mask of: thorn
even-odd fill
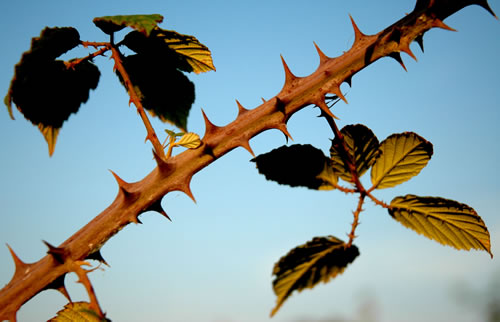
[[[331,59],[323,53],[316,43],[317,42],[313,42],[316,49],[318,53],[320,60],[320,65],[321,65],[325,63]]]
[[[418,61],[416,57],[411,50],[409,46],[409,44],[405,44],[407,45],[402,45],[400,49],[400,50],[404,52],[414,59],[416,61]]]
[[[280,55],[283,65],[285,72],[285,86],[286,88],[287,84],[290,84],[296,80],[297,78],[290,70],[283,57],[283,56]]]
[[[254,157],[255,157],[255,155],[249,143],[249,141],[245,141],[242,143],[238,145],[242,147],[245,149]]]
[[[24,272],[30,265],[22,261],[16,254],[10,246],[11,245],[6,244],[10,252],[14,262],[15,266],[15,273],[14,275],[21,274],[25,273]]]
[[[143,224],[138,217],[140,215],[133,215],[131,221],[132,222],[136,224]]]
[[[424,34],[423,33],[419,35],[415,38],[416,43],[417,42],[420,47],[422,51],[423,52],[424,52],[424,48],[423,37]]]
[[[45,287],[45,290],[50,289],[56,290],[60,292],[71,304],[72,302],[72,301],[68,292],[65,286],[65,278],[66,274],[63,274],[57,278],[52,282]]]
[[[187,183],[180,184],[172,190],[175,190],[183,192],[189,197],[193,200],[194,203],[196,203],[196,201],[190,187],[190,178],[185,182]]]
[[[85,259],[96,260],[104,264],[109,267],[111,267],[110,266],[102,256],[100,250],[97,251],[87,256]]]
[[[52,255],[53,258],[61,264],[62,264],[66,261],[69,256],[69,255],[65,248],[62,248],[56,247],[47,242],[43,240],[42,239],[43,243],[50,249],[46,252],[51,255]]]
[[[355,34],[355,38],[354,43],[356,43],[362,39],[363,38],[367,36],[361,32],[355,22],[351,15],[349,15],[354,31]]]
[[[336,119],[340,119],[334,115],[331,111],[326,103],[325,104],[324,97],[319,98],[314,104],[319,107],[324,114],[334,118]]]
[[[238,118],[241,114],[242,115],[247,112],[248,112],[248,109],[244,108],[237,99],[236,101],[238,108]]]
[[[263,98],[260,99],[264,102],[262,103],[264,103],[268,102]]]
[[[215,159],[217,159],[217,157],[216,157],[212,147],[204,142],[203,143],[204,145],[203,150],[203,154],[209,155]]]
[[[164,210],[161,204],[161,199],[159,199],[151,205],[146,211],[154,211],[159,213],[165,217],[170,221],[172,221],[171,219]]]
[[[287,127],[285,123],[279,123],[276,127],[276,129],[280,130],[285,136],[288,144],[288,140],[289,138],[292,142],[294,140],[288,131]]]
[[[210,134],[215,133],[219,128],[219,127],[213,124],[208,118],[205,113],[203,109],[202,108],[202,113],[205,123],[205,137]]]
[[[451,31],[457,31],[457,30],[452,28],[447,25],[441,20],[436,18],[433,22],[432,25],[432,27],[435,27]]]
[[[406,72],[407,70],[405,66],[403,61],[399,52],[394,52],[388,55],[388,56],[394,59],[403,67]]]
[[[498,20],[499,19],[489,5],[487,1],[488,0],[477,0],[477,2],[476,4],[480,6],[489,12],[494,18]]]
[[[111,170],[109,170],[112,174],[117,182],[120,192],[122,192],[126,198],[127,197],[130,196],[131,192],[130,191],[130,184],[126,182],[122,179],[114,172]]]
[[[348,103],[345,97],[342,93],[339,85],[334,85],[336,86],[332,86],[329,91],[333,94],[337,96],[337,97],[341,99],[347,104],[349,104]],[[324,104],[324,101],[323,102]]]

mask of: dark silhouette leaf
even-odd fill
[[[378,189],[393,187],[406,181],[417,175],[427,164],[433,153],[433,145],[415,133],[409,132],[399,134],[394,134],[390,136],[380,144],[381,155],[376,159],[371,171],[371,179],[373,186]]]
[[[391,216],[405,226],[423,235],[444,245],[448,245],[458,249],[468,250],[473,249],[485,250],[493,257],[490,248],[490,236],[487,228],[484,222],[477,214],[474,209],[464,204],[455,201],[437,197],[421,197],[413,195],[407,195],[403,197],[397,197],[392,200],[389,210]]]
[[[326,237],[317,237],[303,245],[297,247],[293,249],[276,263],[273,270],[273,274],[275,278],[273,282],[273,289],[278,298],[276,306],[271,312],[271,316],[276,313],[287,298],[296,290],[299,292],[306,288],[312,288],[321,282],[327,283],[331,279],[342,273],[345,269],[359,254],[358,248],[353,245],[349,247],[342,241],[332,236]]]
[[[187,129],[187,119],[191,106],[195,99],[194,84],[180,71],[171,67],[165,60],[154,60],[150,56],[143,54],[138,54],[125,57],[122,60],[123,65],[128,74],[137,94],[143,105],[153,116],[157,116],[164,122],[170,122],[184,131]],[[122,76],[118,75],[123,84]]]
[[[49,322],[74,322],[78,321],[85,322],[103,322],[111,320],[100,318],[99,316],[91,307],[89,303],[85,302],[73,302],[65,305],[64,309],[58,312],[57,311],[57,316],[49,320]]]
[[[345,143],[347,147],[348,153],[346,156],[341,140],[337,137],[332,141],[332,145],[330,150],[330,154],[334,171],[344,180],[348,182],[353,182],[351,172],[347,164],[344,160],[348,158],[353,161],[357,171],[358,177],[360,177],[370,168],[379,152],[378,151],[379,143],[377,138],[370,129],[363,125],[358,124],[356,125],[347,125],[340,131],[344,138]]]
[[[303,186],[311,189],[320,190],[332,189],[337,182],[337,178],[331,170],[329,159],[324,155],[322,151],[310,145],[293,145],[291,146],[283,146],[264,154],[258,156],[251,161],[255,161],[260,174],[263,174],[267,180],[275,181],[281,184],[289,185],[293,187],[299,186]]]
[[[122,43],[132,50],[139,54],[145,54],[153,56],[157,59],[165,60],[174,67],[185,72],[192,72],[199,73],[215,70],[212,59],[210,50],[204,45],[199,42],[195,37],[189,35],[185,35],[169,30],[164,30],[157,27],[152,30],[151,34],[147,36],[139,32],[133,31],[126,35]]]
[[[20,61],[15,67],[15,73],[5,100],[7,107],[12,118],[11,104],[14,103],[19,111],[30,121],[35,125],[39,127],[49,146],[49,154],[53,153],[58,133],[64,121],[68,119],[71,114],[77,112],[81,104],[88,100],[90,89],[96,89],[100,77],[100,73],[97,67],[90,61],[84,61],[68,69],[66,62],[54,59],[58,56],[75,47],[80,43],[78,32],[73,28],[45,28],[39,37],[33,39],[31,49],[23,54]]]
[[[149,15],[123,15],[109,16],[97,17],[93,19],[94,24],[104,32],[107,34],[111,34],[120,30],[126,27],[130,27],[146,35],[150,34],[151,30],[157,26],[157,24],[163,22],[163,16],[156,14]]]

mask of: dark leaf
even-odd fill
[[[176,69],[171,67],[168,62],[161,60],[156,60],[145,54],[137,54],[124,57],[122,60],[123,65],[128,74],[133,85],[143,105],[153,116],[157,116],[164,122],[169,122],[185,131],[187,127],[187,119],[191,106],[195,99],[194,85],[183,73]],[[119,78],[123,82],[121,77],[118,73]]]
[[[276,307],[272,311],[271,316],[276,313],[287,298],[296,290],[299,292],[306,288],[312,288],[321,282],[327,283],[331,279],[342,273],[345,269],[359,254],[358,248],[353,245],[349,247],[342,241],[332,236],[326,237],[317,237],[303,245],[297,247],[293,249],[276,263],[273,270],[273,274],[275,278],[273,282],[273,289],[278,298]]]
[[[344,138],[345,143],[347,147],[348,154],[346,156],[341,140],[337,137],[332,141],[332,145],[330,151],[331,160],[334,171],[344,180],[348,182],[353,182],[351,172],[346,162],[344,162],[345,158],[348,158],[353,161],[359,178],[371,167],[379,153],[378,149],[379,145],[379,142],[377,138],[370,129],[365,126],[360,124],[354,125],[347,125],[340,131]]]
[[[337,182],[336,176],[332,173],[329,159],[324,155],[322,151],[310,145],[293,145],[291,146],[283,146],[264,154],[258,156],[251,161],[255,161],[260,174],[263,174],[267,180],[275,181],[281,184],[289,185],[293,187],[303,186],[314,190],[332,188]]]
[[[464,204],[455,201],[437,197],[421,197],[413,195],[407,195],[403,197],[397,197],[392,200],[389,210],[390,215],[406,227],[442,244],[451,246],[457,249],[463,249],[468,250],[473,249],[486,250],[492,257],[489,232],[484,222],[477,214],[474,209]]]

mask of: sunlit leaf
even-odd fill
[[[258,156],[251,161],[255,161],[260,174],[263,174],[267,180],[275,181],[281,184],[289,185],[293,187],[302,186],[312,189],[319,190],[317,189],[325,190],[329,187],[332,188],[337,182],[336,176],[332,173],[329,159],[324,155],[322,151],[310,145],[293,145],[291,146],[283,146],[264,154]]]
[[[132,50],[139,54],[146,54],[151,56],[158,60],[165,60],[174,67],[182,71],[200,73],[215,70],[212,59],[210,50],[206,46],[202,44],[195,37],[188,35],[184,35],[170,30],[166,30],[156,27],[148,37],[138,32],[131,32],[126,35],[122,43]]]
[[[152,14],[150,15],[123,15],[109,16],[97,17],[93,19],[94,24],[104,32],[108,34],[111,34],[120,30],[126,27],[130,27],[148,36],[155,26],[163,21],[163,16],[156,14]]]
[[[389,211],[391,216],[405,226],[423,235],[444,245],[448,245],[458,249],[468,250],[472,249],[485,250],[493,257],[490,248],[490,236],[487,228],[484,222],[477,214],[474,209],[464,204],[455,201],[437,197],[421,197],[413,195],[407,195],[403,197],[397,197],[392,200]]]
[[[353,245],[346,248],[346,244],[342,241],[332,236],[326,237],[317,237],[310,241],[293,249],[276,263],[273,270],[273,274],[275,278],[273,281],[273,289],[278,298],[276,306],[271,312],[271,316],[277,312],[287,298],[296,290],[299,292],[306,288],[312,288],[321,282],[327,283],[331,279],[342,273],[345,269],[359,254],[358,248]]]
[[[381,155],[376,159],[371,171],[371,179],[373,186],[379,189],[393,187],[406,181],[417,175],[427,164],[433,153],[433,145],[415,133],[406,132],[401,134],[394,134],[390,136],[380,144]]]
[[[49,320],[49,322],[100,322],[111,321],[105,318],[100,318],[98,314],[91,308],[89,303],[85,302],[73,302],[65,305],[64,309],[58,312],[57,311],[57,316]]]
[[[122,60],[123,65],[128,74],[136,92],[143,105],[151,115],[156,116],[164,122],[168,122],[176,126],[185,131],[187,127],[187,120],[190,109],[195,99],[194,85],[183,73],[176,69],[171,67],[168,63],[162,60],[158,61],[152,60],[149,56],[140,54],[125,56]],[[118,75],[123,85],[123,80],[118,73]]]
[[[201,145],[201,141],[199,135],[195,133],[190,132],[184,134],[179,141],[178,140],[175,144],[186,148],[193,149],[197,148]]]
[[[378,154],[378,149],[379,143],[377,138],[370,129],[365,126],[360,124],[354,125],[347,125],[340,131],[344,138],[344,140],[348,153],[346,156],[341,140],[337,137],[332,141],[332,145],[330,151],[330,156],[332,161],[332,165],[336,173],[344,180],[348,182],[353,182],[351,171],[344,160],[346,158],[350,159],[354,162],[357,172],[359,178],[370,168]]]

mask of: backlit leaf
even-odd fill
[[[379,152],[378,151],[379,142],[377,138],[370,129],[365,126],[360,124],[354,125],[347,125],[340,131],[343,136],[348,152],[346,156],[340,139],[336,137],[332,142],[330,153],[333,168],[338,175],[344,180],[348,182],[353,182],[351,172],[344,160],[347,156],[354,162],[357,172],[359,178],[370,168]]]
[[[371,171],[371,179],[373,186],[379,189],[393,187],[406,181],[417,175],[427,164],[433,153],[433,145],[415,133],[406,132],[401,134],[394,134],[390,136],[380,144],[381,155],[376,159]]]
[[[178,140],[175,144],[186,148],[193,149],[197,148],[201,145],[201,141],[199,135],[195,133],[190,132],[184,134],[179,141]]]
[[[156,27],[149,36],[136,32],[131,32],[126,35],[122,43],[132,50],[139,54],[146,54],[152,56],[156,59],[166,60],[174,67],[186,72],[191,72],[200,73],[215,70],[212,59],[210,50],[204,45],[199,42],[195,37],[178,33],[170,30],[166,30]]]
[[[391,216],[405,226],[423,235],[444,245],[448,245],[458,249],[468,250],[472,249],[485,250],[493,257],[490,248],[490,236],[487,228],[484,222],[477,214],[474,209],[464,204],[455,201],[437,197],[421,197],[413,195],[407,195],[403,197],[397,197],[393,199],[390,205],[389,212]]]
[[[315,190],[331,188],[337,183],[337,177],[332,173],[329,159],[324,155],[322,151],[310,145],[294,145],[290,146],[283,146],[256,157],[251,161],[256,162],[259,173],[263,174],[267,180],[275,181],[281,184],[289,185],[293,187],[302,186]]]
[[[109,16],[97,17],[93,19],[94,24],[107,34],[111,34],[120,30],[126,27],[130,27],[148,36],[155,26],[163,21],[163,16],[156,14],[152,14],[150,15],[123,15]]]
[[[57,312],[57,316],[49,320],[49,322],[100,322],[111,321],[105,318],[100,318],[98,314],[91,308],[89,303],[85,302],[75,302],[66,304],[63,310]]]
[[[278,298],[276,306],[271,312],[271,316],[277,312],[287,298],[296,290],[299,292],[306,288],[312,288],[321,282],[327,283],[331,279],[342,273],[345,269],[359,254],[358,248],[353,245],[346,248],[346,244],[342,241],[332,236],[326,237],[317,237],[310,241],[293,249],[276,263],[273,270],[273,274],[275,278],[273,281],[273,289]]]

